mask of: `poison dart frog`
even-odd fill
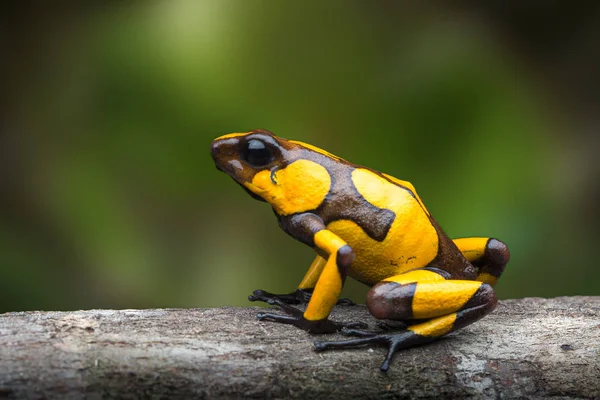
[[[275,294],[256,289],[248,299],[279,306],[285,314],[259,313],[258,319],[294,325],[311,333],[331,333],[337,331],[357,338],[338,341],[315,341],[316,350],[352,347],[368,344],[382,344],[388,346],[388,353],[380,369],[385,372],[397,350],[429,342],[474,322],[491,312],[497,303],[494,287],[509,260],[509,251],[504,243],[494,238],[478,237],[451,239],[447,236],[427,209],[411,183],[363,166],[356,165],[307,143],[281,138],[264,129],[225,135],[212,141],[211,152],[217,168],[229,175],[253,197],[271,205],[281,228],[295,239],[313,248],[317,255],[295,292],[284,294]],[[365,331],[362,323],[331,321],[328,316],[336,304],[347,275],[371,287],[366,299],[367,310],[377,319],[402,321],[405,325],[399,329],[376,332]],[[305,311],[298,310],[293,304],[307,303]]]

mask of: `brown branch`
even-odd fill
[[[126,310],[99,310],[68,312],[19,312],[0,315],[0,398],[161,397],[203,397],[316,398],[480,397],[537,398],[557,396],[600,399],[600,297],[565,297],[553,299],[533,298],[503,301],[494,313],[477,323],[434,343],[397,353],[389,373],[383,374],[378,368],[386,350],[365,348],[317,353],[313,349],[311,335],[293,327],[256,320],[257,308]],[[374,322],[363,306],[337,306],[333,319]]]

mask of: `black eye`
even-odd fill
[[[250,164],[254,166],[263,166],[269,164],[272,160],[273,157],[271,152],[261,140],[253,139],[247,142],[244,154],[244,159]]]

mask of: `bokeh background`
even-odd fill
[[[296,287],[313,257],[312,251],[281,232],[268,206],[252,199],[229,178],[215,169],[209,154],[210,140],[222,134],[264,127],[281,136],[309,142],[356,163],[363,164],[414,183],[431,212],[451,236],[495,236],[507,242],[513,257],[497,288],[500,298],[600,294],[599,238],[600,60],[600,7],[591,1],[585,8],[566,1],[443,2],[223,0],[166,0],[162,1],[57,2],[7,1],[0,8],[0,312],[37,309],[67,310],[91,308],[188,307],[248,305],[246,297],[255,288],[287,293]],[[361,301],[367,289],[349,280],[343,294]]]

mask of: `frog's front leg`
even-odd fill
[[[249,301],[263,301],[268,302],[268,299],[277,299],[289,304],[305,304],[309,302],[314,290],[314,288],[326,264],[327,260],[322,257],[317,255],[298,287],[294,292],[283,294],[275,294],[262,290],[256,290],[248,297]]]
[[[355,256],[351,247],[342,239],[327,229],[320,218],[314,214],[307,213],[291,216],[283,221],[283,227],[289,234],[313,246],[322,257],[317,257],[301,284],[300,290],[304,286],[313,286],[314,288],[308,302],[307,309],[303,312],[289,305],[289,298],[276,295],[271,295],[263,291],[255,291],[249,299],[253,301],[260,300],[279,307],[289,315],[281,315],[269,313],[262,313],[258,314],[259,319],[295,325],[312,333],[327,333],[337,331],[344,327],[365,327],[364,323],[339,323],[331,321],[327,318],[336,304],[348,271]]]
[[[263,301],[268,302],[267,299],[277,299],[289,304],[305,304],[309,302],[311,298],[317,282],[327,262],[327,260],[322,257],[317,255],[308,270],[303,279],[296,290],[290,293],[282,294],[276,294],[261,290],[256,290],[248,297],[249,301]],[[349,305],[356,305],[351,299],[345,298],[343,299],[339,299],[336,304]]]
[[[360,336],[356,339],[324,342],[314,342],[317,350],[353,347],[370,344],[382,344],[388,347],[388,353],[380,369],[385,372],[389,368],[392,357],[397,350],[429,342],[476,321],[493,310],[497,302],[495,292],[489,284],[478,281],[464,280],[446,280],[443,272],[435,269],[422,269],[391,277],[375,285],[370,291],[367,298],[367,305],[372,315],[379,319],[404,320],[414,320],[407,328],[395,333],[380,333],[348,330],[343,333],[352,336]]]

